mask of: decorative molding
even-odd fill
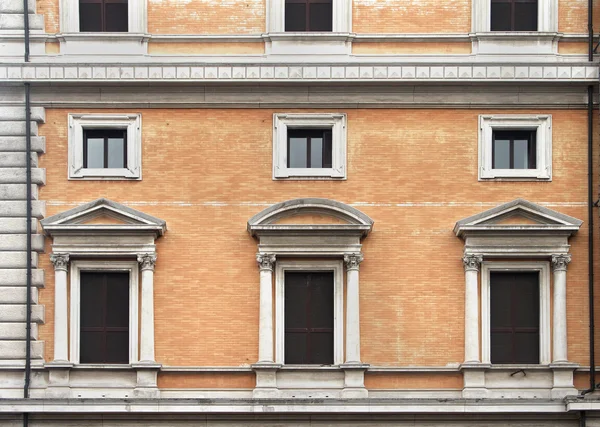
[[[567,270],[567,266],[571,261],[571,255],[569,254],[560,254],[558,255],[552,255],[551,261],[553,269],[553,271],[565,271]]]
[[[481,265],[483,261],[483,256],[481,255],[466,254],[462,259],[464,266],[465,271],[479,271]]]
[[[61,270],[66,271],[68,270],[69,258],[70,258],[69,254],[65,253],[53,253],[51,254],[50,255],[50,260],[51,262],[54,266],[55,270]]]
[[[361,253],[353,253],[355,254],[350,254],[344,255],[343,260],[347,270],[359,270],[359,265],[364,259],[364,255]]]
[[[151,254],[145,253],[147,254],[142,254],[138,255],[137,260],[140,265],[140,267],[141,271],[148,270],[154,271],[155,265],[157,259],[157,255],[155,254]]]
[[[439,63],[421,61],[408,65],[389,61],[379,63],[372,58],[368,63],[364,59],[351,63],[319,63],[303,65],[291,65],[279,62],[266,64],[237,62],[208,64],[170,61],[166,64],[162,58],[160,62],[118,64],[96,63],[77,63],[63,64],[57,63],[0,65],[0,79],[12,82],[75,82],[84,79],[87,85],[93,82],[213,82],[296,82],[300,81],[315,82],[383,82],[387,81],[402,82],[472,82],[582,82],[596,84],[599,76],[599,66],[586,63],[547,63],[523,64],[515,63],[475,64],[471,62]],[[448,56],[439,57],[448,61]]]
[[[274,254],[258,253],[256,255],[256,259],[258,263],[260,270],[267,270],[272,271],[275,263],[276,261],[276,257]]]

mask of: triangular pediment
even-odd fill
[[[461,236],[468,232],[483,232],[488,231],[493,232],[515,230],[529,231],[540,230],[570,232],[571,234],[577,231],[583,222],[580,220],[523,199],[517,199],[515,200],[466,218],[457,222],[454,229],[457,236]]]
[[[94,232],[122,231],[137,232],[153,232],[161,236],[166,229],[166,222],[162,220],[108,199],[101,198],[44,219],[40,222],[46,233],[50,235],[62,232],[75,232],[79,231]]]

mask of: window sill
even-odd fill
[[[99,55],[143,55],[147,54],[147,46],[150,35],[142,33],[132,33],[118,32],[112,33],[102,32],[98,33],[88,32],[80,33],[62,33],[57,35],[57,38],[60,43],[60,51],[61,55],[94,55],[97,59]]]
[[[325,32],[277,32],[264,34],[267,55],[351,55],[351,43],[355,35],[351,33]]]
[[[283,371],[342,371],[343,369],[338,365],[282,365],[279,369]]]
[[[74,364],[71,369],[91,370],[95,369],[112,370],[132,370],[133,368],[131,364]]]
[[[469,33],[472,43],[472,50],[475,55],[495,55],[500,54],[505,55],[509,54],[522,56],[525,55],[554,55],[558,54],[558,41],[562,37],[562,33],[552,32],[540,32],[536,31],[528,32],[519,32],[492,31],[488,32]]]

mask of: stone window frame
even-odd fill
[[[538,30],[534,32],[494,32],[494,34],[501,34],[502,36],[509,37],[513,36],[518,37],[524,34],[547,33],[558,32],[558,0],[538,0]],[[485,32],[491,32],[491,0],[473,0],[472,5],[472,30],[474,33]]]
[[[80,33],[79,18],[79,0],[60,0],[60,27],[62,33],[77,33],[100,37],[110,37],[118,33],[107,33],[103,32],[85,33]],[[128,31],[124,34],[133,33],[146,33],[147,27],[147,2],[144,0],[128,0]]]
[[[69,160],[68,177],[71,180],[142,180],[142,139],[141,135],[142,129],[141,113],[131,114],[107,114],[69,113],[68,118],[68,154]],[[84,129],[127,129],[127,168],[83,168],[83,159]]]
[[[551,344],[552,340],[551,329],[551,306],[550,263],[546,261],[527,262],[483,261],[481,265],[481,349],[482,363],[491,364],[491,339],[490,326],[491,318],[490,299],[491,287],[490,274],[493,271],[509,271],[532,272],[539,272],[539,297],[540,301],[539,346],[539,365],[549,365],[551,362]]]
[[[351,0],[333,0],[332,3],[333,10],[332,15],[332,33],[347,33],[351,32],[352,16],[352,4]],[[270,33],[285,33],[285,0],[267,0],[267,31]],[[301,34],[310,37],[310,33],[292,33],[296,35]]]
[[[552,115],[516,115],[479,115],[478,142],[478,177],[479,181],[494,180],[529,180],[552,181]],[[536,132],[536,169],[492,169],[492,142],[494,130],[530,130]]]
[[[80,364],[80,289],[81,285],[80,278],[81,272],[91,271],[95,272],[99,271],[106,272],[129,272],[129,364],[139,363],[138,347],[139,333],[138,329],[139,307],[139,263],[136,261],[112,261],[88,259],[89,260],[75,260],[71,262],[70,269],[70,306],[69,310],[70,316],[70,340],[70,348],[69,361],[74,364]]]
[[[284,365],[285,343],[285,271],[333,271],[334,275],[334,356],[333,365],[340,365],[344,363],[344,281],[343,277],[344,269],[342,259],[320,260],[284,260],[276,260],[275,271],[275,363]]]
[[[347,179],[347,117],[345,113],[274,113],[273,118],[273,180],[287,179],[289,180],[300,179]],[[287,168],[287,132],[288,128],[304,128],[309,129],[330,128],[332,132],[332,168]]]

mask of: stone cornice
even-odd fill
[[[81,81],[97,83],[121,81],[126,82],[328,82],[467,82],[559,82],[597,83],[599,76],[599,68],[597,64],[584,63],[544,64],[496,64],[462,63],[450,64],[428,63],[364,63],[360,62],[319,64],[258,63],[153,63],[147,64],[133,63],[127,64],[83,63],[38,63],[29,65],[7,64],[0,66],[0,81],[19,83],[24,81],[41,82],[76,82]]]

